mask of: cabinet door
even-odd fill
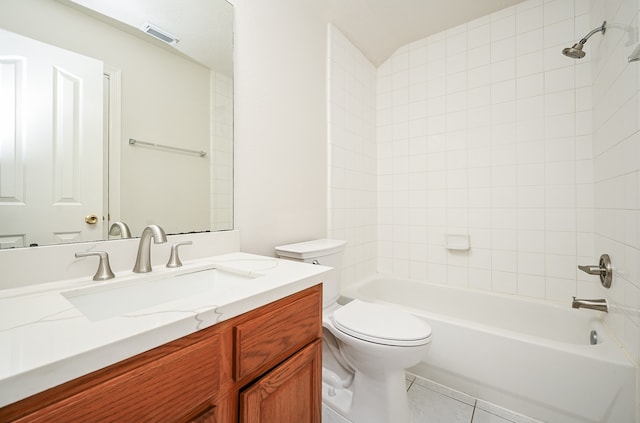
[[[321,340],[317,340],[304,348],[251,385],[240,394],[240,423],[321,423]]]

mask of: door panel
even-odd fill
[[[103,62],[5,31],[0,30],[0,235],[0,248],[98,239],[102,237],[103,196],[102,91]],[[94,213],[100,217],[95,225],[86,223],[84,217]]]
[[[240,394],[240,423],[297,423],[301,422],[320,423],[321,419],[321,373],[322,369],[321,356],[321,341],[318,340],[304,348],[268,373]]]

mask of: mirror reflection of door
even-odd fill
[[[0,248],[22,247],[31,245],[73,242],[100,238],[103,231],[103,191],[95,189],[103,175],[103,157],[102,144],[94,141],[103,137],[103,65],[100,61],[8,32],[0,30],[0,235]]]

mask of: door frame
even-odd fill
[[[106,198],[104,204],[104,215],[105,221],[103,239],[109,239],[108,231],[112,222],[121,220],[121,106],[122,102],[121,79],[121,70],[109,65],[105,64],[104,69],[105,84],[104,107],[105,112],[104,121],[105,146],[106,150],[104,172],[104,191]]]

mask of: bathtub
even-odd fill
[[[390,303],[426,319],[432,328],[432,341],[430,351],[423,361],[408,371],[480,399],[542,421],[551,423],[620,422],[635,422],[635,367],[615,340],[610,338],[596,311],[570,309],[569,298],[566,306],[557,306],[549,303],[434,284],[378,276],[356,284],[341,292],[344,297],[380,303]],[[597,344],[590,345],[590,334],[593,329],[597,334]]]

